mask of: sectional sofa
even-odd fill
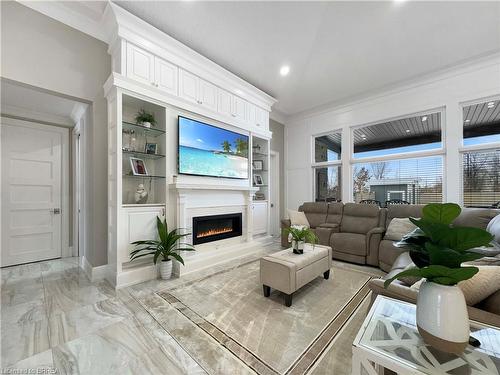
[[[394,245],[394,239],[387,238],[386,231],[393,219],[397,218],[420,217],[424,205],[391,205],[387,208],[380,208],[376,205],[347,203],[306,202],[298,210],[304,212],[313,231],[317,234],[320,244],[331,246],[333,258],[354,263],[375,266],[388,273],[384,278],[370,280],[370,286],[374,296],[381,294],[415,303],[418,291],[398,280],[392,283],[388,290],[383,287],[384,279],[399,272],[412,263],[407,251]],[[471,318],[495,325],[500,327],[500,289],[473,307],[469,307],[469,314]],[[454,225],[461,226],[471,226],[485,229],[492,218],[500,213],[498,209],[463,208],[459,217],[454,221]],[[281,221],[282,229],[291,225],[290,221],[286,219]],[[287,237],[282,235],[282,246],[289,246]],[[500,265],[500,256],[496,256],[498,260],[496,264]]]

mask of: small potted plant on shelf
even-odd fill
[[[306,242],[313,244],[313,245],[317,243],[318,239],[315,233],[311,229],[304,226],[295,226],[293,225],[287,228],[284,228],[284,234],[289,236],[289,243],[291,239],[292,245],[293,253],[298,254],[303,254],[304,246]]]
[[[147,112],[144,108],[141,108],[135,117],[135,120],[137,124],[143,126],[147,128],[149,128],[156,125],[156,121],[153,113],[151,113]]]
[[[488,246],[493,238],[491,234],[480,228],[452,226],[452,222],[459,216],[461,209],[458,205],[450,203],[444,204],[429,204],[424,207],[421,219],[410,218],[411,222],[417,226],[415,230],[405,236],[395,246],[409,248],[409,254],[416,267],[402,271],[385,282],[386,289],[395,279],[411,276],[425,279],[419,289],[416,318],[419,332],[426,343],[442,351],[458,354],[462,353],[468,344],[470,331],[467,307],[463,293],[457,284],[472,277],[480,270],[476,267],[461,264],[478,259],[484,256],[469,250],[477,247]]]
[[[130,255],[130,260],[153,255],[153,263],[156,264],[160,258],[160,275],[162,279],[171,279],[172,265],[171,258],[175,259],[184,265],[184,261],[182,257],[179,253],[181,251],[194,251],[195,249],[189,244],[179,244],[178,241],[191,234],[178,234],[178,229],[174,229],[169,232],[166,219],[162,220],[157,216],[157,222],[158,240],[144,240],[132,242],[135,248]]]

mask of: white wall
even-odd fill
[[[88,220],[87,226],[88,232],[86,257],[94,267],[107,263],[107,208],[107,133],[106,129],[107,109],[102,86],[110,74],[111,66],[106,44],[15,2],[1,2],[1,76],[13,80],[52,91],[91,103],[92,114],[85,133],[87,137],[87,150],[90,157],[86,164],[86,178],[89,188],[87,200]]]
[[[314,199],[312,162],[312,135],[335,129],[342,129],[343,136],[342,165],[342,197],[344,202],[351,201],[350,152],[350,132],[352,127],[436,108],[445,107],[445,114],[443,124],[447,149],[444,168],[445,176],[444,200],[451,202],[460,202],[461,187],[460,182],[460,163],[459,152],[462,117],[460,104],[468,101],[500,94],[500,54],[447,71],[365,99],[334,107],[326,108],[290,119],[286,122],[285,137],[286,200],[288,208],[296,209],[302,202]]]

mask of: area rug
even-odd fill
[[[283,294],[274,290],[269,298],[264,298],[259,280],[259,261],[254,261],[193,281],[170,290],[157,293],[164,299],[230,351],[248,366],[260,374],[302,374],[311,368],[369,293],[368,283],[373,275],[355,270],[351,270],[334,266],[329,281],[319,277],[295,293],[292,307],[284,307]]]

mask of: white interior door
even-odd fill
[[[1,173],[2,233],[1,266],[6,266],[61,257],[62,247],[62,220],[61,209],[63,201],[63,164],[63,144],[67,141],[68,129],[36,124],[30,124],[20,121],[8,121],[2,117],[1,122],[1,143],[2,169]]]

